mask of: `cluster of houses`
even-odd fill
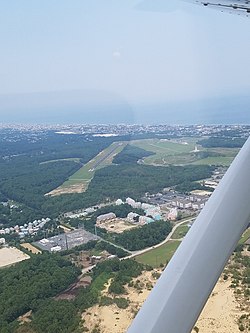
[[[28,235],[35,235],[38,231],[44,227],[47,222],[51,221],[51,219],[49,218],[43,218],[40,220],[34,220],[34,221],[27,224],[21,225],[22,226],[17,225],[13,227],[5,228],[0,229],[0,235],[8,235],[13,233],[17,233],[18,234],[20,238],[22,238]]]

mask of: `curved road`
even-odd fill
[[[133,254],[124,258],[121,258],[121,260],[132,258],[139,255],[143,254],[151,250],[159,247],[168,242],[171,238],[175,231],[179,226],[188,222],[190,222],[196,219],[196,217],[192,217],[181,221],[174,226],[172,230],[163,241],[155,245],[142,250],[137,251],[133,252]]]
[[[130,255],[126,257],[122,258],[119,259],[121,260],[130,259],[142,254],[143,254],[151,250],[159,247],[168,242],[171,238],[175,231],[179,226],[188,222],[190,222],[196,219],[196,217],[192,217],[181,221],[174,226],[172,230],[163,241],[158,244],[155,245],[142,250],[136,251],[135,251]],[[97,265],[93,265],[86,268],[82,269],[82,274],[84,274],[89,272]],[[116,245],[112,243],[108,242],[109,243],[115,246],[122,248],[122,247]],[[123,249],[127,251],[129,250],[127,250],[123,248]]]

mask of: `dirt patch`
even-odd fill
[[[69,228],[64,226],[65,225],[60,224],[60,228],[64,230],[65,233],[67,233],[73,230]]]
[[[97,225],[101,228],[106,229],[108,232],[121,233],[127,230],[130,230],[136,228],[137,226],[125,220],[126,219],[115,218],[115,219],[104,221],[99,222]]]
[[[136,314],[148,296],[152,287],[156,284],[156,279],[159,275],[160,271],[155,270],[150,272],[145,272],[126,286],[126,293],[120,296],[129,300],[129,306],[125,309],[118,308],[117,305],[113,304],[109,306],[101,306],[97,305],[87,310],[82,316],[85,322],[85,326],[91,331],[95,328],[99,328],[101,333],[122,333],[126,332]],[[231,333],[239,331],[237,322],[240,316],[243,314],[240,309],[240,306],[235,297],[233,291],[230,287],[231,281],[225,281],[221,279],[217,284],[204,309],[196,325],[199,329],[199,333]],[[109,283],[108,283],[102,294],[110,297],[110,294],[107,294]],[[191,333],[195,333],[194,329]]]
[[[31,257],[14,247],[8,247],[0,249],[0,267],[8,266],[9,265],[25,260],[30,258]]]
[[[64,194],[78,193],[82,193],[86,191],[87,187],[88,186],[84,183],[80,183],[65,187],[59,187],[55,189],[50,192],[46,193],[45,196],[58,196]]]
[[[117,305],[113,304],[108,306],[101,306],[97,305],[90,308],[81,317],[85,320],[84,324],[91,332],[95,327],[99,327],[101,333],[123,333],[127,330],[133,319],[135,315],[138,311],[149,294],[152,287],[155,284],[156,280],[153,276],[154,271],[147,271],[137,278],[133,279],[131,283],[125,287],[126,291],[126,294],[119,296],[125,298],[129,300],[129,306],[125,309],[120,309]],[[112,295],[108,294],[108,289],[110,284],[110,280],[103,291],[101,295],[112,297]]]
[[[89,286],[91,284],[92,278],[89,276],[80,276],[79,279],[66,290],[61,293],[54,298],[57,300],[74,300],[78,294],[80,288]]]
[[[18,319],[17,319],[20,323],[21,324],[30,323],[31,321],[32,310],[29,311],[23,315],[18,317]]]
[[[42,251],[38,249],[29,243],[23,243],[22,245],[21,243],[21,247],[22,247],[27,250],[34,254],[38,254],[43,252]]]

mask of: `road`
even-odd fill
[[[130,255],[126,257],[122,258],[119,259],[121,260],[130,259],[154,249],[159,247],[171,240],[171,238],[177,228],[183,224],[190,222],[196,219],[196,217],[192,217],[181,221],[174,226],[172,230],[162,242],[153,246],[147,248],[142,250],[136,251],[135,251]],[[83,269],[82,272],[84,274],[92,270],[96,265],[93,265]],[[117,247],[119,247],[126,251],[128,251],[126,249],[109,242],[107,242]]]
[[[149,247],[145,249],[133,252],[133,254],[124,258],[122,258],[122,260],[127,259],[133,258],[137,256],[145,253],[151,250],[159,247],[168,242],[171,238],[177,228],[181,225],[192,221],[196,219],[196,217],[192,217],[181,221],[174,226],[172,230],[162,242],[153,246]]]

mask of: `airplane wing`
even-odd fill
[[[235,1],[228,0],[224,0],[220,1],[216,0],[203,1],[197,0],[192,1],[192,2],[203,5],[203,6],[211,8],[217,9],[223,12],[225,11],[241,15],[246,15],[247,17],[250,13],[250,1],[248,0],[233,0]]]
[[[127,333],[190,333],[216,283],[239,240],[243,232],[247,228],[250,218],[250,207],[249,203],[250,191],[250,180],[249,176],[250,164],[250,138],[249,138],[217,187],[173,257],[129,328]],[[225,0],[221,1],[185,0],[223,11],[246,15],[250,14],[250,0]]]
[[[127,333],[190,333],[229,258],[236,246],[242,234],[249,224],[250,216],[250,207],[249,203],[250,191],[250,180],[249,176],[250,164],[250,138],[249,138],[219,184],[174,255],[129,328]]]

